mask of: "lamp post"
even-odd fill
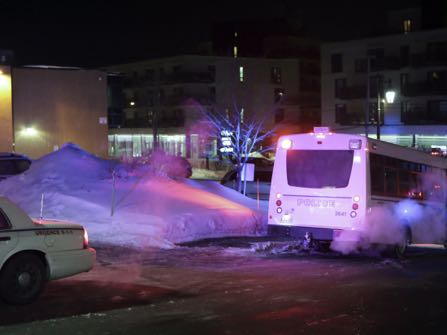
[[[386,83],[388,87],[385,93],[385,101],[388,103],[393,103],[396,95],[396,92],[390,89],[389,88],[391,84],[391,80],[385,80],[382,75],[376,73],[377,102],[377,108],[376,127],[376,138],[380,141],[381,129],[380,130],[382,120],[381,113],[382,92],[384,87],[384,83]],[[365,112],[365,136],[368,137],[369,117],[370,109],[371,85],[370,80],[370,76],[372,69],[372,60],[378,60],[376,55],[367,54],[367,88],[366,86],[367,94]]]
[[[384,82],[387,82],[389,86],[390,84],[390,80],[384,80],[382,76],[378,76],[377,89],[377,110],[376,131],[376,137],[379,141],[380,140],[381,132],[381,106],[382,100],[381,91],[383,87]],[[396,95],[395,91],[391,89],[387,89],[385,93],[385,102],[389,104],[393,103]]]

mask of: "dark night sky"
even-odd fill
[[[226,0],[218,3],[214,1],[195,1],[181,2],[140,0],[136,1],[95,0],[87,1],[62,1],[56,2],[32,0],[0,0],[0,48],[15,50],[17,64],[38,64],[88,66],[96,66],[154,57],[179,54],[194,50],[197,44],[210,39],[212,23],[216,21],[239,19],[263,19],[283,17],[291,18],[304,17],[308,31],[324,40],[347,37],[355,37],[355,33],[366,31],[381,21],[372,19],[384,15],[383,9],[414,5],[423,1],[413,0],[376,1],[344,0],[333,1],[314,0],[305,2],[295,0],[257,1],[259,2]]]

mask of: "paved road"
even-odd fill
[[[121,248],[98,247],[98,266],[89,273],[50,283],[40,300],[28,306],[13,307],[1,304],[0,334],[40,335],[63,334],[298,334],[408,334],[447,333],[447,254],[444,250],[429,248],[412,248],[406,260],[386,259],[371,255],[343,256],[331,253],[284,252],[277,254],[270,252],[256,252],[248,248],[246,243],[236,243],[225,245],[209,243],[192,247],[182,247],[171,250],[146,250],[142,252]]]

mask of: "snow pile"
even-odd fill
[[[174,179],[159,173],[161,165],[166,166],[166,157],[162,157],[163,164],[152,159],[151,163],[137,168],[116,161],[100,159],[72,144],[67,144],[59,150],[34,161],[30,169],[24,173],[0,182],[0,194],[8,197],[24,209],[32,217],[40,217],[42,194],[44,199],[43,214],[44,218],[65,220],[81,224],[87,228],[92,244],[103,243],[139,247],[172,247],[174,243],[211,237],[259,235],[265,228],[265,212],[256,210],[257,206],[256,201],[247,198],[232,190],[210,181],[198,181],[179,178]]]

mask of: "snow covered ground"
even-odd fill
[[[40,217],[42,211],[43,218],[64,220],[81,224],[88,229],[91,244],[104,243],[125,246],[171,248],[175,243],[213,237],[232,236],[256,236],[265,233],[267,217],[267,202],[262,200],[258,207],[257,202],[221,185],[214,181],[182,179],[171,172],[174,163],[166,159],[137,167],[110,160],[101,159],[72,144],[66,144],[59,150],[34,161],[30,169],[21,175],[9,178],[0,182],[0,195],[6,196],[19,205],[32,217]]]

